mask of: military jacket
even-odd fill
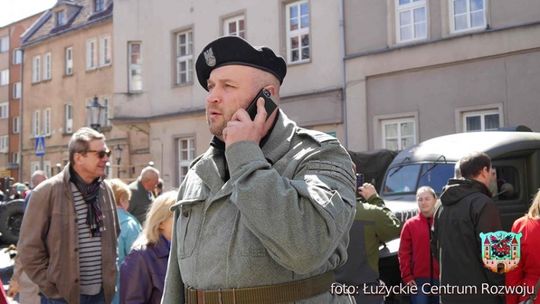
[[[183,287],[187,286],[197,289],[212,290],[270,285],[299,280],[330,271],[345,263],[347,256],[348,235],[355,213],[355,181],[350,157],[335,138],[320,132],[300,128],[280,111],[276,123],[262,148],[254,142],[243,141],[231,145],[221,154],[213,146],[191,164],[190,169],[179,189],[178,201],[173,207],[175,215],[173,236],[164,296],[162,303],[183,303]],[[296,303],[349,303],[348,299],[328,292]],[[231,178],[224,181],[226,164]]]

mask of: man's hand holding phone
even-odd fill
[[[238,109],[227,124],[226,128],[223,131],[223,136],[226,147],[227,147],[234,143],[242,141],[253,141],[259,144],[260,140],[266,135],[265,126],[267,115],[264,105],[265,100],[261,97],[256,101],[257,107],[257,114],[254,120],[251,119],[247,111],[242,108]]]

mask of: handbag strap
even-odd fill
[[[530,297],[533,301],[536,300],[537,296],[538,296],[538,292],[540,288],[540,277],[534,287],[533,293]]]

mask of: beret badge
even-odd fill
[[[204,52],[204,55],[206,63],[208,66],[212,67],[216,65],[216,59],[213,53],[213,52],[212,48],[209,48],[208,50]]]

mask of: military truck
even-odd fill
[[[532,132],[500,131],[461,133],[432,138],[402,151],[393,159],[387,170],[379,192],[386,204],[403,223],[418,212],[415,195],[418,188],[422,186],[430,186],[440,195],[448,180],[454,176],[456,162],[464,156],[472,152],[479,151],[484,152],[490,156],[497,175],[497,188],[494,200],[500,212],[503,229],[509,231],[514,221],[525,214],[529,207],[532,199],[540,187],[540,133]],[[399,238],[386,244],[381,250],[380,270],[382,279],[389,285],[395,285],[400,283],[399,265],[397,258],[397,251],[399,247]],[[390,299],[387,303],[399,302],[401,299]]]

